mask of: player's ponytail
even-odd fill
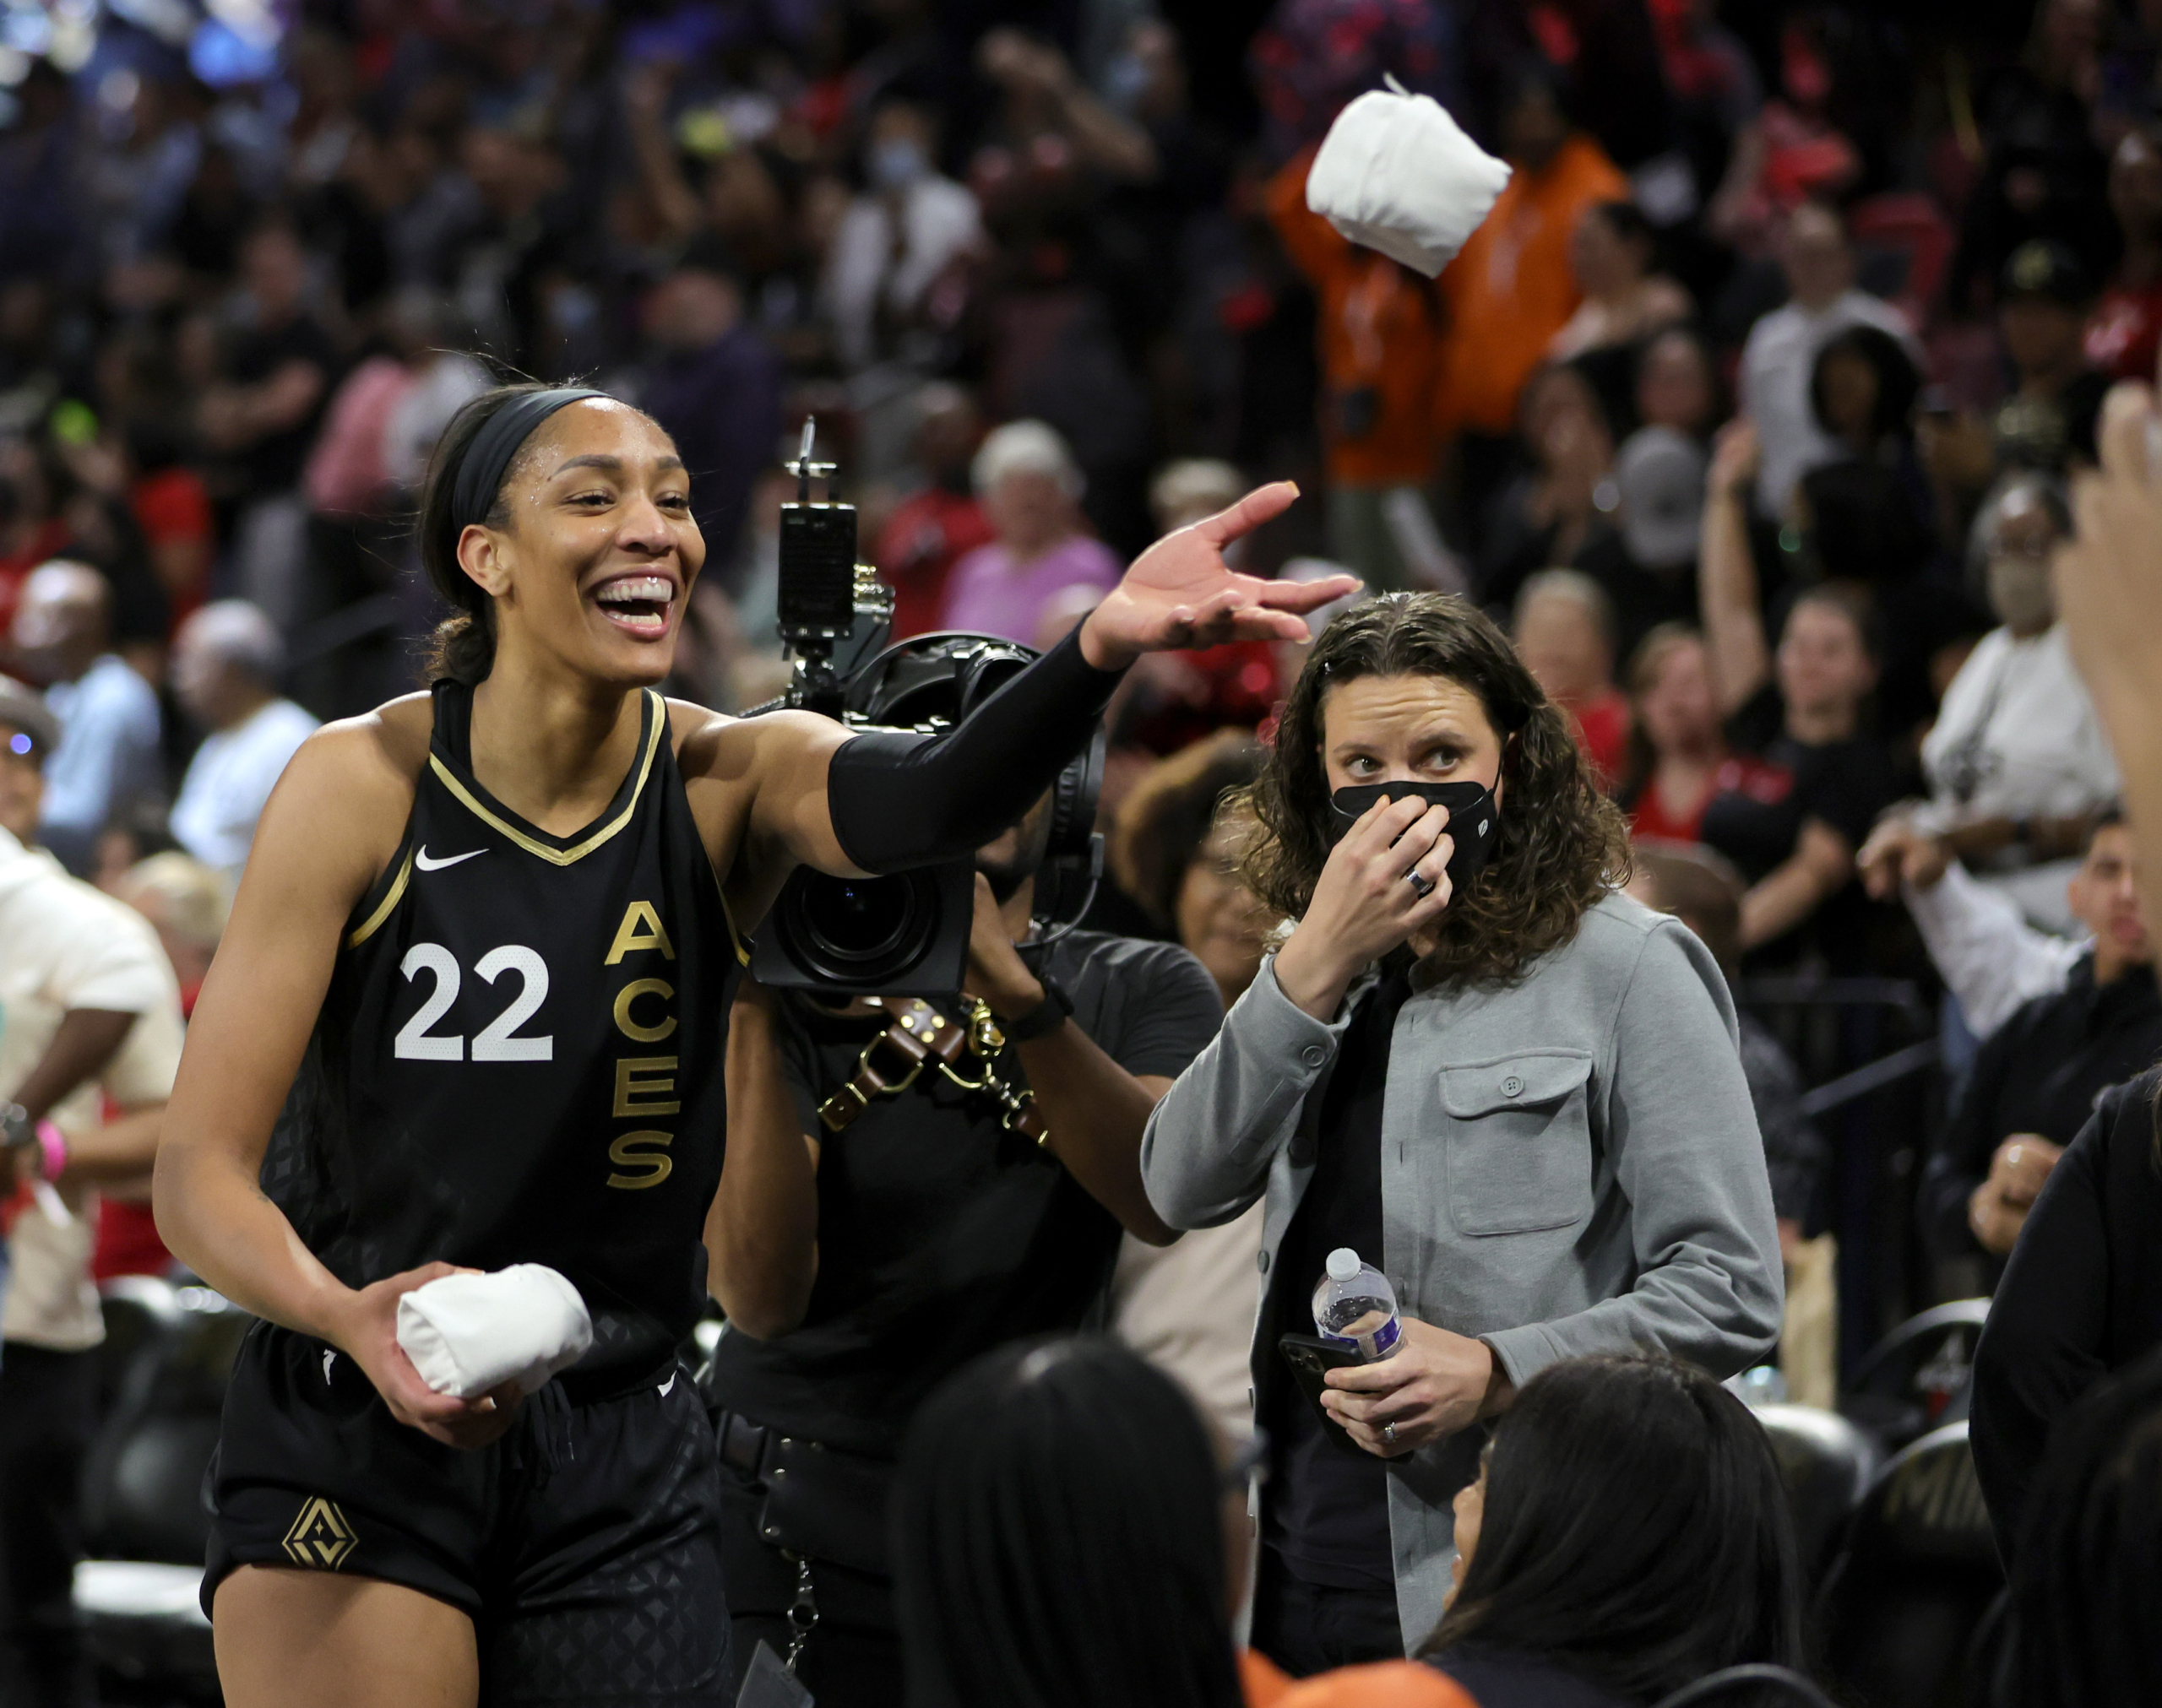
[[[426,677],[477,685],[492,673],[497,642],[492,597],[466,574],[457,558],[459,542],[466,527],[477,523],[501,530],[510,521],[502,488],[519,448],[546,417],[572,401],[606,394],[581,388],[558,388],[533,381],[496,386],[470,400],[453,416],[431,456],[421,510],[420,546],[422,564],[433,590],[454,609],[434,630],[426,659]]]

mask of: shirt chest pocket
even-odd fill
[[[1531,1052],[1442,1069],[1439,1076],[1449,1212],[1457,1231],[1472,1237],[1526,1233],[1568,1226],[1590,1213],[1593,1163],[1589,1110],[1589,1056],[1578,1051]]]

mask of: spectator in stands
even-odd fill
[[[1215,980],[1226,1008],[1244,993],[1258,970],[1271,920],[1236,875],[1242,821],[1220,811],[1228,793],[1251,784],[1258,771],[1262,749],[1247,731],[1226,729],[1154,765],[1124,798],[1113,827],[1107,855],[1112,876],[1157,930],[1173,937],[1196,955]]]
[[[855,372],[885,359],[899,359],[913,366],[925,362],[937,334],[924,323],[925,301],[935,285],[984,241],[977,202],[969,188],[939,173],[938,122],[932,110],[914,101],[888,97],[872,109],[865,138],[863,162],[866,188],[850,202],[828,251],[822,290],[831,317],[835,346],[845,371]]]
[[[2116,797],[2118,771],[2059,624],[2049,570],[2051,555],[2072,529],[2064,489],[2047,476],[2023,471],[1999,483],[1975,525],[1989,603],[2002,624],[1975,647],[1945,691],[1942,709],[1920,751],[1930,799],[1912,813],[1918,828],[1943,839],[1954,854],[2017,902],[2039,924],[2066,930],[2065,889],[2095,812]]]
[[[1020,420],[995,429],[985,438],[972,463],[972,481],[997,538],[964,556],[952,571],[939,627],[997,635],[1034,646],[1047,646],[1087,609],[1072,600],[1100,595],[1116,583],[1119,562],[1102,543],[1087,533],[1078,506],[1083,479],[1062,437],[1040,420]]]
[[[194,858],[236,883],[261,813],[290,756],[317,727],[317,719],[278,692],[285,665],[284,646],[267,616],[244,599],[218,600],[199,610],[182,628],[174,649],[173,684],[177,699],[207,735],[191,761],[170,818],[173,834]]]
[[[1220,1453],[1192,1405],[1166,1378],[1114,1342],[1079,1338],[1012,1343],[970,1364],[925,1402],[907,1436],[894,1501],[896,1595],[910,1700],[952,1708],[1008,1708],[1017,1702],[1165,1708],[1263,1708],[1286,1698],[1286,1682],[1265,1660],[1233,1654],[1230,1615],[1244,1594],[1245,1510],[1252,1459]],[[1469,1698],[1447,1681],[1399,1659],[1388,1665],[1355,1667],[1290,1696],[1285,1708],[1468,1708]]]
[[[1237,876],[1236,857],[1243,823],[1221,809],[1230,793],[1251,785],[1258,772],[1262,749],[1247,730],[1229,728],[1155,765],[1138,780],[1120,806],[1111,834],[1108,861],[1116,881],[1154,926],[1193,953],[1214,979],[1226,1007],[1243,994],[1258,971],[1272,920]],[[1153,1247],[1130,1237],[1123,1241],[1111,1291],[1113,1327],[1122,1339],[1181,1380],[1226,1438],[1242,1442],[1253,1429],[1250,1368],[1252,1279],[1263,1230],[1260,1206],[1220,1228],[1187,1233],[1170,1246]]]
[[[91,1274],[93,1191],[105,1181],[142,1180],[151,1165],[182,1044],[175,979],[147,924],[122,904],[74,880],[26,845],[40,821],[41,767],[55,751],[53,723],[44,705],[24,686],[0,678],[0,997],[8,1021],[0,1035],[0,1176],[8,1193],[36,1181],[45,1190],[14,1218],[8,1244],[11,1266],[0,1329],[0,1675],[9,1700],[40,1708],[75,1708],[89,1698],[88,1670],[72,1597],[73,1569],[84,1555],[79,1486],[94,1422],[97,1347],[104,1331]]]
[[[1687,327],[1677,326],[1659,332],[1644,344],[1638,356],[1634,397],[1638,420],[1643,426],[1664,428],[1700,442],[1707,441],[1719,415],[1720,391],[1714,361],[1700,333]]]
[[[2016,1538],[2009,1624],[2011,1692],[2025,1708],[2139,1708],[2162,1698],[2162,1651],[2154,1642],[2149,1611],[2159,1591],[2154,1539],[2162,1531],[2162,1358],[2115,1355],[2109,1358],[2110,1379],[2068,1408],[2051,1433],[2047,1458],[2029,1457],[2018,1468],[2035,1479],[2023,1525],[2011,1526],[2016,1506],[1997,1510],[2008,1485],[1985,1476],[2002,1546]],[[1976,1436],[1977,1460],[1996,1459],[1996,1441],[1985,1448]],[[2033,1456],[2041,1442],[2029,1435],[2017,1446]],[[2142,1206],[2151,1213],[2157,1207],[2151,1192]]]
[[[696,471],[693,503],[709,556],[716,562],[726,561],[738,546],[754,480],[772,458],[781,426],[781,365],[776,354],[743,322],[740,285],[727,259],[709,240],[687,252],[650,295],[645,306],[645,328],[659,356],[648,375],[640,402],[674,440],[687,465]]]
[[[341,366],[334,343],[310,309],[307,257],[291,225],[274,219],[251,233],[242,247],[242,277],[248,312],[246,327],[227,354],[223,373],[199,398],[197,427],[208,447],[232,462],[243,501],[234,523],[233,550],[236,588],[288,633],[312,612],[305,544],[306,501],[298,488],[315,431]]]
[[[1632,648],[1662,621],[1694,621],[1695,577],[1707,458],[1706,443],[1718,403],[1712,356],[1697,333],[1676,326],[1656,335],[1639,350],[1632,384],[1638,425],[1616,452],[1614,474],[1622,543],[1633,571],[1637,606],[1629,630]]]
[[[45,811],[38,839],[73,872],[87,872],[100,830],[138,803],[162,794],[160,715],[154,691],[110,646],[111,594],[106,579],[88,565],[57,560],[37,569],[24,584],[13,626],[12,647],[25,669],[47,685],[47,699],[59,721],[61,735],[45,771]]]
[[[2154,1070],[2105,1093],[2040,1193],[2000,1282],[1975,1359],[1969,1441],[2001,1555],[2021,1581],[2021,1624],[2038,1612],[2034,1597],[2050,1594],[2055,1619],[2082,1622],[2079,1589],[2099,1593],[2104,1583],[2045,1585],[2047,1575],[2063,1570],[2080,1533],[2101,1548],[2118,1526],[2150,1560],[2155,1537],[2143,1510],[2065,1503],[2089,1458],[2076,1422],[2064,1415],[2099,1383],[2151,1358],[2162,1342],[2162,1273],[2154,1229],[2162,1223],[2162,1176],[2154,1167],[2154,1104],[2162,1074]],[[2104,1699],[2076,1689],[2051,1698],[2020,1694],[2025,1702],[2145,1701],[2144,1694]],[[2021,1631],[2023,1641],[2062,1647],[2063,1666],[2076,1667],[2062,1629]],[[2143,1585],[2121,1584],[2127,1611],[2144,1617]],[[2151,1628],[2143,1626],[2135,1641],[2151,1657]],[[2122,1652],[2114,1635],[2106,1651]],[[2152,1476],[2141,1475],[2151,1499]]]
[[[1622,774],[1630,734],[1630,704],[1612,680],[1616,637],[1613,605],[1595,581],[1575,570],[1541,570],[1525,582],[1517,599],[1512,636],[1519,656],[1551,699],[1567,714],[1601,784],[1611,791]]]
[[[1701,838],[1735,862],[1752,884],[1741,911],[1744,949],[1753,952],[1777,944],[1782,955],[1809,946],[1798,933],[1813,920],[1814,946],[1835,969],[1855,970],[1866,952],[1861,923],[1866,900],[1854,881],[1855,854],[1896,792],[1890,757],[1864,729],[1864,712],[1878,671],[1866,615],[1851,597],[1829,587],[1806,590],[1790,605],[1775,653],[1768,647],[1746,526],[1746,491],[1757,474],[1756,436],[1748,420],[1736,420],[1720,433],[1708,481],[1699,569],[1700,594],[1718,714],[1766,766],[1719,792],[1704,810]]]
[[[1896,467],[1914,465],[1913,415],[1921,385],[1919,370],[1900,340],[1878,326],[1864,323],[1845,328],[1825,340],[1817,352],[1810,378],[1809,403],[1814,423],[1844,455]]]
[[[147,856],[127,870],[111,892],[149,922],[175,973],[183,1022],[190,1017],[225,928],[232,896],[224,876],[175,849]],[[93,1273],[98,1280],[124,1274],[166,1275],[174,1262],[157,1231],[149,1199],[148,1177],[135,1180],[108,1179],[100,1188]]]
[[[2100,819],[2068,888],[2069,913],[2092,935],[2087,954],[2072,968],[2063,991],[2032,999],[1984,1041],[1946,1125],[1931,1147],[1917,1204],[1925,1234],[1940,1258],[1984,1255],[2000,1261],[2010,1252],[2042,1185],[2105,1090],[2133,1076],[2162,1055],[2162,1001],[2153,967],[2154,951],[2135,890],[2131,832],[2114,811]]]
[[[1765,315],[1752,328],[1742,353],[1739,383],[1741,410],[1754,423],[1763,452],[1754,485],[1757,506],[1766,517],[1784,518],[1802,474],[1837,456],[1839,447],[1817,424],[1812,408],[1811,390],[1818,351],[1829,339],[1850,327],[1866,324],[1901,339],[1911,335],[1903,316],[1891,306],[1855,287],[1855,261],[1841,216],[1824,203],[1806,201],[1788,215],[1780,231],[1779,257],[1791,297],[1786,305]]]
[[[2162,349],[2162,135],[2150,128],[2133,128],[2120,140],[2110,162],[2108,194],[2123,249],[2117,265],[2095,303],[2083,333],[2083,353],[2089,366],[2112,379],[2153,380]]]
[[[1837,1298],[1833,1271],[1837,1255],[1830,1235],[1810,1237],[1808,1229],[1822,1221],[1830,1152],[1803,1109],[1801,1072],[1784,1047],[1746,1008],[1737,1007],[1740,1054],[1765,1152],[1786,1275],[1786,1293],[1779,1362],[1791,1401],[1828,1407],[1837,1400]],[[1627,892],[1655,910],[1676,915],[1709,949],[1731,984],[1741,966],[1740,905],[1746,887],[1732,865],[1710,849],[1685,844],[1639,845],[1632,850],[1632,876]]]
[[[1434,398],[1437,424],[1444,436],[1461,436],[1460,479],[1470,495],[1491,490],[1507,458],[1506,440],[1516,426],[1521,391],[1580,303],[1579,290],[1569,261],[1572,240],[1587,209],[1627,197],[1627,182],[1591,136],[1571,128],[1550,71],[1542,62],[1525,62],[1510,75],[1499,105],[1497,135],[1513,172],[1495,207],[1437,281],[1448,314]]]
[[[1478,1479],[1457,1494],[1455,1582],[1448,1613],[1425,1649],[1428,1660],[1489,1708],[1614,1708],[1655,1703],[1696,1679],[1731,1666],[1760,1662],[1798,1668],[1803,1663],[1802,1578],[1779,1467],[1763,1429],[1741,1401],[1698,1369],[1665,1357],[1601,1354],[1556,1363],[1528,1383],[1483,1453]]]
[[[1377,589],[1410,586],[1410,567],[1389,525],[1389,508],[1415,496],[1432,476],[1435,461],[1434,403],[1440,324],[1431,287],[1417,274],[1377,252],[1352,243],[1306,204],[1305,185],[1312,150],[1294,158],[1266,186],[1266,203],[1284,250],[1314,293],[1321,386],[1319,427],[1328,478],[1328,548],[1331,557],[1354,569]]]
[[[1549,358],[1563,361],[1595,350],[1638,343],[1670,324],[1688,319],[1695,307],[1687,290],[1668,275],[1654,271],[1657,241],[1651,224],[1632,201],[1620,199],[1594,203],[1580,215],[1570,243],[1570,266],[1583,301],[1548,345]]]
[[[1702,633],[1685,624],[1668,624],[1654,629],[1638,647],[1628,673],[1632,708],[1629,759],[1617,799],[1629,816],[1632,837],[1691,844],[1701,840],[1704,814],[1714,798],[1724,792],[1754,793],[1775,785],[1764,762],[1730,746],[1713,683],[1708,654]]]
[[[1614,480],[1614,446],[1611,426],[1596,392],[1580,366],[1556,362],[1534,374],[1524,388],[1520,436],[1529,466],[1488,502],[1478,561],[1479,597],[1489,608],[1512,608],[1526,577],[1546,567],[1598,567],[1613,560],[1619,547],[1611,518],[1619,502],[1619,490]]]
[[[2087,363],[2083,340],[2089,310],[2094,296],[2092,277],[2077,256],[2062,244],[2039,239],[2021,245],[2005,263],[1999,282],[1997,318],[2000,335],[2015,377],[2014,389],[1999,407],[1991,426],[1999,469],[2029,468],[2062,475],[2074,464],[2093,464],[2096,453],[2095,431],[2101,403],[2110,381]]]
[[[993,539],[992,529],[970,484],[970,466],[984,436],[981,416],[971,395],[961,387],[941,381],[921,387],[915,395],[914,462],[925,483],[896,506],[879,533],[875,549],[876,566],[896,594],[892,638],[898,641],[938,629],[948,577],[960,558]]]

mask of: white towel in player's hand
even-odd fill
[[[459,1398],[477,1398],[510,1380],[529,1396],[584,1355],[593,1342],[590,1317],[577,1289],[563,1275],[543,1265],[520,1263],[495,1272],[443,1276],[399,1298],[396,1338],[424,1380],[436,1391]]]
[[[1431,96],[1409,95],[1390,77],[1390,92],[1369,91],[1351,102],[1335,119],[1308,171],[1306,203],[1349,241],[1372,248],[1431,278],[1447,266],[1491,210],[1511,175],[1507,165],[1486,154]]]

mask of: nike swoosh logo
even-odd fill
[[[415,856],[415,865],[421,871],[433,871],[454,866],[487,851],[483,849],[448,857],[431,859],[424,845]]]
[[[672,1372],[666,1383],[661,1385],[658,1391],[660,1396],[665,1397],[671,1391],[676,1378],[676,1374]]]

